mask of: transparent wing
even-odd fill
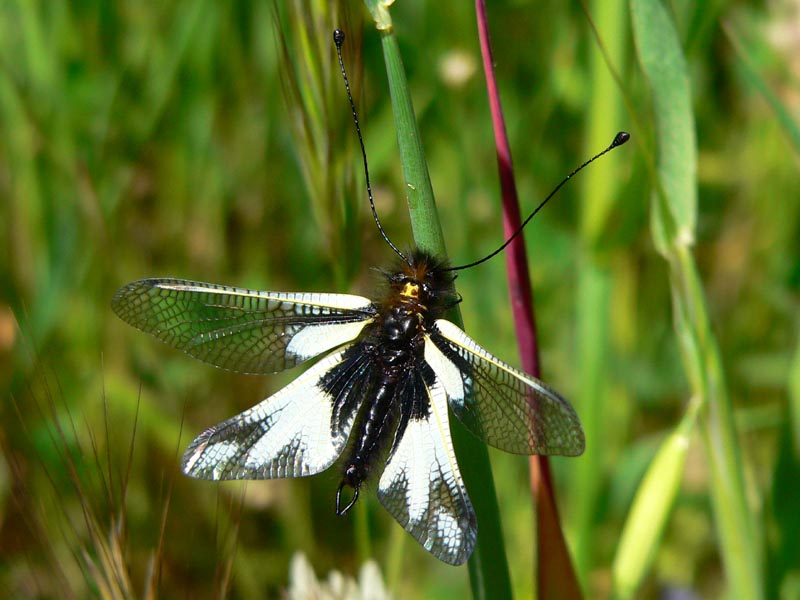
[[[182,470],[188,475],[196,478],[214,480],[245,479],[267,479],[313,475],[327,469],[339,456],[344,448],[363,395],[363,388],[360,383],[371,376],[372,363],[365,358],[358,345],[352,345],[335,352],[312,367],[292,383],[250,409],[205,431],[190,444],[182,458]]]
[[[339,294],[265,292],[177,279],[145,279],[128,284],[116,292],[112,301],[112,309],[125,322],[196,358],[216,366],[237,372],[258,374],[279,372],[354,339],[366,323],[374,318],[375,310],[370,300],[358,296]]]
[[[473,433],[490,445],[505,451],[519,454],[580,455],[585,449],[584,433],[577,415],[567,401],[540,381],[502,362],[481,347],[450,321],[437,320],[435,330],[426,338],[425,359],[441,380],[449,398],[452,411]]]
[[[406,413],[402,417],[390,456],[379,482],[378,497],[388,512],[427,550],[442,561],[454,565],[460,565],[468,559],[474,548],[477,534],[476,517],[462,480],[451,442],[445,390],[432,373],[427,386],[418,370],[408,374],[414,380],[403,391],[402,405]],[[408,411],[409,406],[421,408]]]

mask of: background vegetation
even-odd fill
[[[110,313],[109,300],[119,285],[145,276],[168,275],[272,290],[370,291],[377,267],[392,258],[369,219],[349,116],[331,52],[330,29],[341,24],[322,1],[275,6],[267,1],[233,3],[18,0],[0,7],[0,420],[0,593],[12,597],[83,597],[92,593],[143,596],[151,584],[164,598],[228,592],[235,597],[275,596],[288,582],[290,556],[303,550],[319,574],[335,569],[352,574],[372,556],[399,597],[453,597],[468,590],[466,570],[441,565],[411,541],[368,493],[353,520],[332,515],[336,472],[305,480],[217,486],[179,476],[176,459],[197,432],[255,403],[297,374],[247,378],[207,367],[125,326]],[[676,259],[654,242],[649,215],[667,111],[634,43],[632,3],[602,0],[587,5],[597,27],[595,32],[578,2],[493,2],[489,12],[497,70],[525,213],[577,164],[606,145],[621,128],[635,138],[569,185],[527,229],[545,379],[573,401],[587,428],[586,456],[553,460],[566,531],[583,587],[592,598],[619,592],[619,537],[646,469],[708,379],[687,356],[687,340],[703,332],[674,312]],[[665,3],[687,63],[697,143],[697,211],[687,209],[695,261],[733,412],[748,528],[745,551],[755,556],[757,589],[766,597],[800,598],[800,350],[798,346],[799,220],[800,5],[795,2],[674,2]],[[501,239],[496,165],[471,4],[399,2],[394,14],[450,255],[465,263],[492,250]],[[706,451],[714,426],[691,430],[663,533],[640,595],[680,589],[700,597],[746,594],[723,571],[728,544],[716,517],[714,465]],[[412,243],[378,34],[362,23],[362,6],[354,2],[344,27],[353,33],[345,50],[355,77],[380,214],[394,240]],[[513,364],[516,352],[502,259],[459,276],[465,327],[474,338]],[[532,595],[532,522],[526,460],[491,452],[515,591],[520,598]],[[618,83],[610,76],[606,57],[617,67]]]

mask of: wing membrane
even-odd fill
[[[455,325],[445,320],[436,320],[436,329],[426,340],[425,359],[437,374],[446,390],[454,414],[475,434],[487,443],[504,451],[521,454],[551,454],[573,456],[581,454],[585,447],[584,434],[578,417],[567,401],[540,381],[502,362],[477,344]]]
[[[112,309],[123,320],[135,327],[153,335],[165,343],[207,363],[236,372],[258,374],[279,372],[354,339],[366,323],[374,318],[375,310],[370,300],[359,296],[341,294],[265,292],[177,279],[144,279],[127,285],[117,292],[112,301]]]
[[[293,382],[252,408],[205,431],[190,444],[182,458],[182,471],[195,478],[215,480],[244,479],[267,479],[313,475],[327,469],[339,456],[344,448],[363,395],[359,382],[370,377],[371,363],[358,352],[358,346],[348,346],[326,357]]]
[[[455,565],[463,564],[470,555],[476,542],[477,524],[475,515],[462,480],[451,443],[445,389],[434,377],[431,386],[425,384],[420,373],[416,371],[408,375],[417,379],[412,387],[418,398],[403,398],[403,407],[422,407],[428,410],[414,410],[401,421],[394,447],[379,482],[378,497],[388,512],[427,550],[442,561]]]

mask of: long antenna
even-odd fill
[[[370,182],[367,157],[356,108],[352,96],[342,56],[341,49],[345,39],[345,35],[344,31],[340,29],[336,29],[333,34],[333,38],[336,48],[338,59],[352,113],[353,120],[358,137],[363,160],[366,186],[370,205],[373,216],[378,229],[382,237],[396,254],[406,263],[410,264],[409,260],[395,245],[389,238],[382,226],[376,211],[373,195]]]
[[[619,132],[608,147],[576,168],[561,181],[555,188],[533,211],[513,234],[498,248],[488,255],[474,262],[460,266],[443,269],[445,271],[457,271],[473,267],[487,261],[504,250],[523,230],[528,223],[563,186],[570,179],[580,171],[594,161],[613,149],[626,143],[630,138],[630,134],[626,132]]]

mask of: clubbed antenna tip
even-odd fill
[[[336,28],[333,33],[333,39],[335,44],[337,48],[341,48],[345,39],[345,34],[343,30]]]
[[[615,137],[610,147],[612,148],[623,145],[629,140],[631,136],[628,132],[620,131]],[[342,35],[343,37],[343,32]]]

